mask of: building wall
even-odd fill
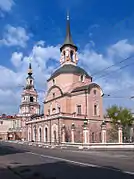
[[[11,127],[12,129],[12,123],[13,125],[12,120],[8,119],[0,119],[0,141],[2,139],[3,140],[7,140],[8,138],[8,132]]]

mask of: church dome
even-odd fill
[[[64,65],[55,71],[48,80],[48,81],[52,79],[61,74],[73,74],[80,75],[84,75],[88,78],[91,78],[91,76],[89,76],[87,72],[82,68],[81,67],[70,64],[66,64]]]

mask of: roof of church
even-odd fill
[[[91,76],[89,76],[87,72],[82,68],[81,67],[70,64],[66,64],[64,65],[55,71],[48,80],[48,81],[52,79],[61,74],[73,74],[82,75],[86,75],[86,77],[91,78]]]
[[[96,87],[101,89],[99,85],[95,83],[89,83],[91,84],[87,84],[82,86],[78,86],[72,90],[72,92],[76,92],[88,89],[91,87],[92,89],[92,87]]]

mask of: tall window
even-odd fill
[[[30,80],[30,86],[32,84],[32,80]]]
[[[65,51],[63,52],[64,58],[65,61]]]
[[[80,81],[83,82],[84,82],[84,75],[81,75],[80,77]]]
[[[70,52],[71,61],[73,61],[73,51]]]
[[[100,143],[102,141],[101,137],[102,139],[101,135],[101,131],[99,134],[99,139]]]
[[[95,134],[96,133],[92,132],[92,143],[96,142],[95,141]]]
[[[33,98],[34,97],[30,96],[30,102],[33,102]]]
[[[48,115],[50,115],[50,109],[48,109]]]
[[[41,137],[42,139],[41,134],[41,127],[39,130],[39,140],[41,143]]]
[[[53,85],[55,85],[55,79],[53,79]]]
[[[97,115],[97,105],[95,103],[94,108],[94,115]]]
[[[46,126],[45,131],[45,142],[48,142],[48,130]]]
[[[81,105],[77,105],[77,114],[80,115],[81,115]]]
[[[96,95],[96,90],[94,90],[94,95]]]
[[[53,93],[53,98],[55,98],[55,93]]]

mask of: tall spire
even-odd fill
[[[61,48],[60,49],[62,52],[63,47],[67,45],[71,45],[72,46],[77,50],[77,48],[75,44],[73,42],[71,34],[70,25],[70,20],[69,11],[67,11],[67,22],[66,31],[66,35],[65,40]]]
[[[30,76],[32,76],[32,69],[31,62],[29,63],[28,74]]]

